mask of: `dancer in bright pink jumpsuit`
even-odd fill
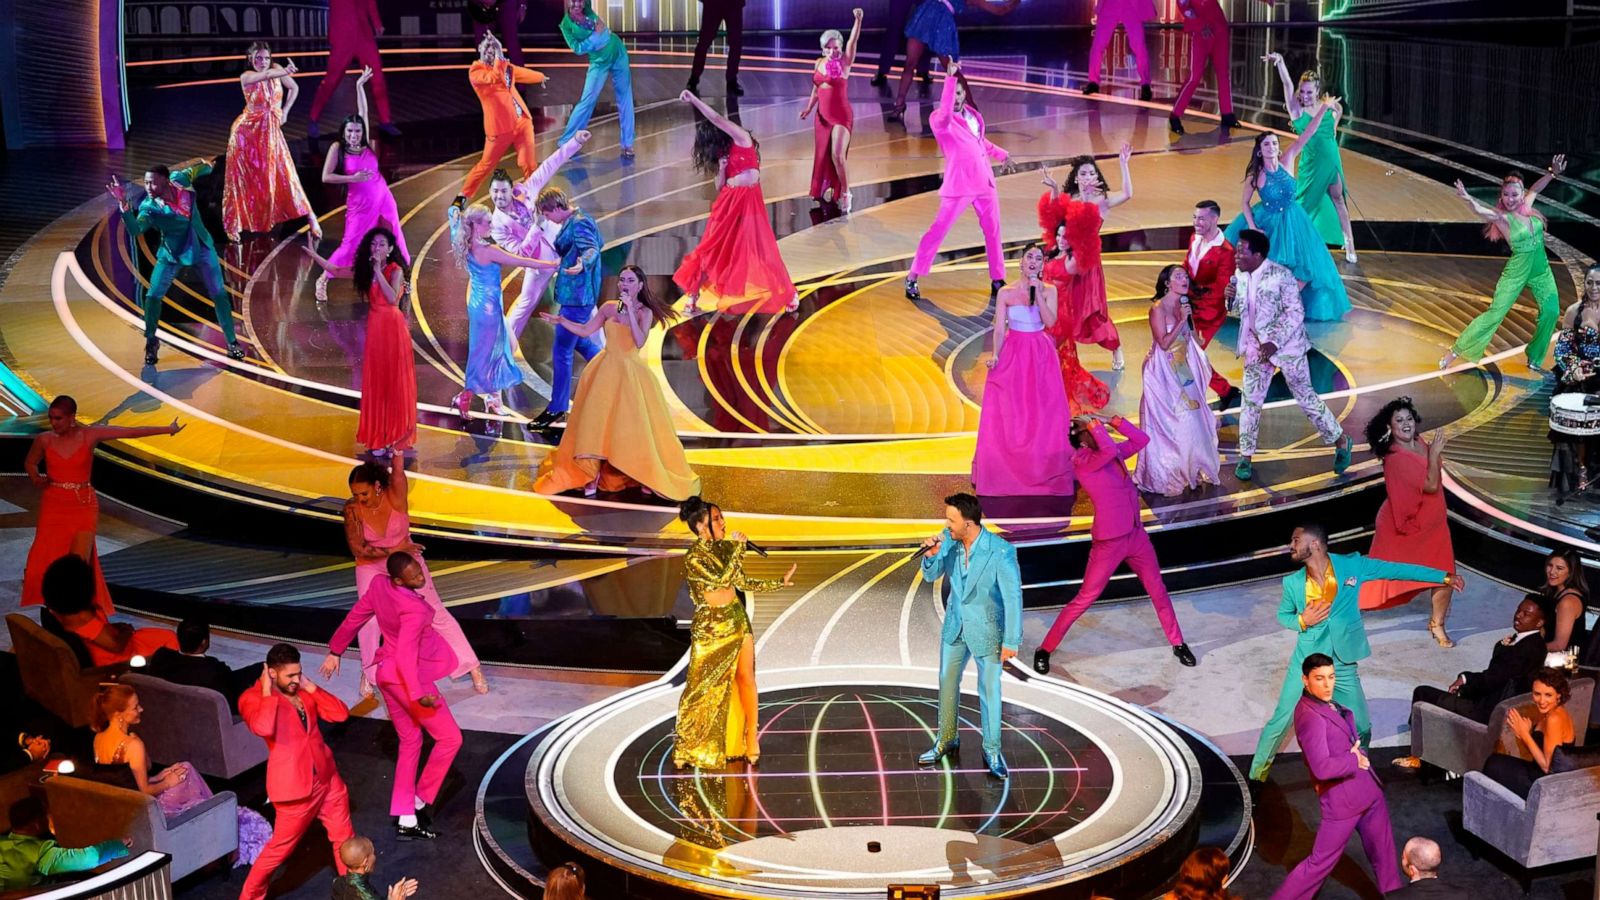
[[[1105,428],[1103,415],[1076,421],[1072,435],[1075,452],[1073,472],[1094,503],[1092,542],[1086,569],[1078,594],[1057,616],[1035,654],[1033,664],[1036,671],[1048,675],[1051,655],[1072,625],[1103,592],[1118,567],[1125,561],[1150,597],[1164,633],[1180,662],[1187,667],[1196,665],[1195,657],[1186,645],[1162,577],[1156,554],[1140,519],[1140,495],[1124,464],[1150,442],[1147,434],[1120,416],[1111,416],[1110,423],[1127,441],[1115,442]]]
[[[1177,0],[1183,20],[1182,29],[1190,41],[1191,51],[1189,77],[1180,91],[1168,121],[1173,134],[1185,134],[1181,119],[1204,77],[1205,68],[1208,63],[1215,72],[1219,108],[1222,127],[1235,128],[1240,124],[1233,112],[1230,72],[1230,26],[1219,0]]]
[[[313,98],[309,114],[308,136],[314,140],[320,135],[320,118],[327,103],[353,61],[372,71],[372,88],[381,130],[390,137],[400,134],[392,121],[385,80],[376,38],[385,31],[380,18],[377,0],[328,0],[328,20],[329,50],[327,70]]]
[[[1099,80],[1106,51],[1117,28],[1121,26],[1125,31],[1130,49],[1134,55],[1140,84],[1140,100],[1152,100],[1150,64],[1144,29],[1145,24],[1156,17],[1153,0],[1099,0],[1096,10],[1096,18],[1087,69],[1089,79],[1082,90],[1086,96],[1100,90]]]

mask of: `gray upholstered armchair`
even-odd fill
[[[148,728],[140,731],[150,758],[163,761],[186,760],[205,775],[231,779],[267,760],[266,743],[233,717],[229,700],[213,690],[171,682],[131,670],[119,679],[137,691],[147,721],[159,724],[160,728]]]
[[[233,792],[223,791],[168,821],[155,797],[133,790],[70,776],[56,776],[45,782],[46,798],[57,839],[64,846],[83,846],[108,840],[131,839],[133,854],[153,849],[171,855],[171,878],[175,881],[235,851],[238,841],[237,802]]]
[[[1476,770],[1466,774],[1463,783],[1463,824],[1466,830],[1496,848],[1526,870],[1557,863],[1594,856],[1600,832],[1600,768],[1588,768],[1543,776],[1535,781],[1526,800]],[[1520,874],[1526,890],[1527,872]]]
[[[1505,725],[1507,712],[1512,708],[1531,704],[1531,694],[1522,694],[1502,701],[1495,706],[1487,724],[1482,724],[1428,703],[1412,704],[1411,753],[1428,763],[1456,774],[1481,770],[1484,763],[1493,752],[1518,753],[1517,741]],[[1571,695],[1565,706],[1573,722],[1580,746],[1588,726],[1595,685],[1593,678],[1577,678],[1570,682]]]
[[[88,727],[90,704],[100,683],[114,680],[127,666],[117,665],[88,668],[82,667],[74,653],[61,639],[47,631],[28,616],[12,613],[6,619],[25,694],[71,727]]]

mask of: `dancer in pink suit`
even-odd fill
[[[1089,79],[1082,90],[1085,95],[1097,93],[1100,88],[1098,80],[1101,72],[1105,53],[1117,28],[1121,26],[1125,31],[1130,48],[1135,58],[1140,84],[1140,99],[1146,101],[1152,100],[1150,65],[1144,30],[1144,24],[1156,18],[1154,0],[1098,0],[1095,24],[1087,68]]]
[[[387,470],[374,463],[364,463],[352,469],[348,481],[352,496],[343,509],[347,541],[356,562],[357,597],[365,596],[373,583],[383,577],[388,557],[396,551],[413,554],[426,580],[419,592],[434,612],[434,629],[448,642],[457,662],[449,677],[454,678],[470,673],[475,690],[481,694],[489,690],[478,660],[460,626],[441,601],[422,555],[423,548],[410,539],[408,509],[408,484],[403,453],[395,453]],[[380,631],[376,623],[369,623],[359,634],[362,660],[362,694],[370,694],[377,668]]]
[[[1103,592],[1118,567],[1125,561],[1151,598],[1164,633],[1182,665],[1195,666],[1197,661],[1185,642],[1161,575],[1160,563],[1140,520],[1140,495],[1127,470],[1125,461],[1141,451],[1150,440],[1144,432],[1118,415],[1108,421],[1127,440],[1116,443],[1105,429],[1106,417],[1097,415],[1075,420],[1071,438],[1076,451],[1073,464],[1076,477],[1093,502],[1095,513],[1091,532],[1092,542],[1085,573],[1077,595],[1057,616],[1035,654],[1032,665],[1039,674],[1050,674],[1050,656],[1072,625]]]
[[[1182,28],[1191,43],[1190,73],[1176,100],[1169,119],[1169,127],[1175,135],[1185,134],[1181,119],[1204,77],[1205,67],[1209,64],[1215,73],[1221,122],[1223,128],[1238,128],[1239,121],[1233,112],[1230,71],[1230,26],[1219,0],[1177,0],[1183,20]]]
[[[1005,175],[1016,171],[1006,151],[986,139],[984,120],[977,108],[969,104],[965,88],[958,77],[961,63],[952,60],[946,74],[938,110],[930,118],[929,123],[946,163],[940,192],[940,205],[935,220],[919,243],[905,286],[906,299],[921,300],[917,280],[929,271],[942,241],[963,211],[970,206],[975,211],[983,232],[991,284],[991,301],[1004,283],[1004,259],[1000,239],[1000,206],[991,162],[1002,162]]]
[[[387,578],[374,579],[335,632],[320,671],[325,681],[340,669],[340,656],[363,626],[375,622],[383,639],[377,651],[376,681],[399,737],[399,749],[389,814],[398,817],[398,836],[401,840],[432,839],[438,835],[418,821],[417,812],[435,802],[444,779],[462,743],[462,733],[435,682],[450,675],[458,660],[446,641],[433,627],[433,611],[420,592],[429,581],[418,560],[400,551],[387,557]],[[436,742],[419,779],[418,770],[425,730]]]
[[[328,0],[328,18],[329,50],[327,70],[313,98],[309,114],[308,137],[314,141],[320,136],[320,118],[326,105],[353,61],[370,70],[374,97],[383,133],[392,137],[400,134],[392,120],[380,55],[375,39],[385,31],[379,13],[377,0]]]
[[[572,158],[591,137],[589,130],[581,130],[549,156],[522,183],[513,183],[504,169],[496,170],[490,181],[489,195],[493,210],[491,217],[490,235],[499,246],[514,255],[544,261],[558,261],[561,256],[554,248],[554,239],[562,228],[541,215],[535,202],[539,194],[562,166]],[[557,271],[552,266],[525,269],[520,295],[505,316],[514,346],[538,306],[545,288]]]

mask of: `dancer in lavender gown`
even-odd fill
[[[1140,404],[1140,422],[1151,443],[1138,455],[1133,481],[1143,491],[1173,496],[1206,484],[1217,484],[1220,465],[1216,420],[1207,403],[1205,394],[1212,369],[1196,334],[1187,297],[1191,280],[1181,264],[1165,266],[1158,277],[1149,319],[1153,343],[1143,365],[1143,392]]]
[[[348,188],[345,228],[340,244],[328,260],[332,268],[352,271],[362,239],[373,228],[383,224],[393,234],[404,265],[409,267],[410,259],[395,199],[379,168],[377,136],[370,131],[365,85],[373,78],[373,70],[367,67],[357,79],[357,113],[346,118],[341,128],[340,141],[329,148],[321,176],[325,184],[347,184]],[[316,282],[315,294],[318,300],[326,301],[330,271],[326,269]]]
[[[1050,495],[1072,496],[1074,489],[1070,410],[1053,340],[1044,332],[1057,318],[1057,289],[1042,280],[1045,253],[1039,244],[1031,244],[1022,252],[1022,283],[1001,288],[997,296],[994,326],[994,346],[981,409],[972,478],[977,494],[991,496]]]

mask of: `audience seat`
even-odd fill
[[[1600,768],[1589,768],[1549,775],[1536,779],[1526,801],[1477,770],[1466,773],[1463,783],[1463,825],[1465,830],[1487,842],[1526,870],[1594,856],[1600,834]],[[1526,887],[1527,872],[1522,875]]]
[[[10,772],[0,775],[0,834],[11,831],[10,811],[13,805],[29,797],[34,786],[39,783],[43,773],[45,763],[41,761],[28,764]]]
[[[69,726],[79,728],[88,727],[91,702],[100,683],[112,681],[127,667],[122,664],[89,668],[81,667],[71,648],[28,616],[12,612],[6,619],[25,694]]]
[[[137,791],[70,776],[57,776],[45,782],[46,800],[58,842],[69,847],[85,846],[103,841],[131,838],[133,854],[153,850],[171,855],[171,878],[175,881],[238,849],[237,799],[231,791],[220,792],[168,822],[155,798]]]
[[[139,730],[151,759],[166,763],[188,760],[202,774],[230,780],[267,761],[266,743],[233,717],[229,700],[213,690],[171,682],[131,670],[120,677],[120,681],[135,689],[144,710],[143,720],[155,726]]]
[[[1413,703],[1412,721],[1417,725],[1411,736],[1412,753],[1427,763],[1457,774],[1481,770],[1488,757],[1496,751],[1519,755],[1517,741],[1505,724],[1508,710],[1532,703],[1531,694],[1521,694],[1502,701],[1496,705],[1487,724],[1482,724],[1434,705],[1425,703]],[[1579,745],[1583,744],[1590,717],[1591,704],[1595,689],[1594,678],[1574,678],[1570,683],[1571,696],[1565,706],[1572,718]]]

